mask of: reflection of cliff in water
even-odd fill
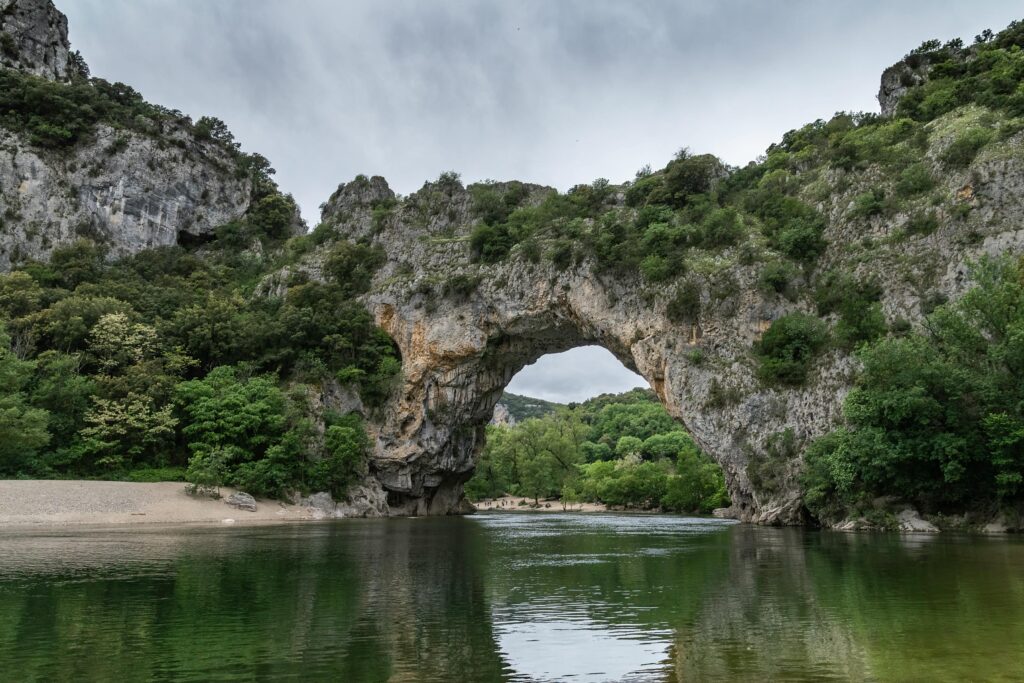
[[[674,655],[675,679],[681,681],[710,680],[744,680],[755,671],[757,680],[807,680],[833,678],[844,680],[872,680],[866,652],[850,630],[847,622],[823,606],[818,597],[814,579],[807,566],[806,533],[798,530],[742,526],[732,529],[728,566],[718,585],[704,594],[702,607],[690,625],[677,630]]]
[[[482,549],[482,530],[459,519],[407,519],[367,525],[371,532],[358,544],[361,551],[359,563],[363,593],[361,621],[380,630],[381,644],[391,662],[390,681],[448,680],[453,681],[488,681],[505,679],[507,670],[498,653],[485,590],[488,556]]]
[[[5,556],[0,559],[0,668],[18,672],[18,680],[87,680],[183,678],[202,680],[219,672],[229,677],[288,677],[301,669],[312,680],[441,680],[452,674],[465,680],[501,680],[503,667],[494,641],[482,584],[487,573],[476,550],[478,529],[455,520],[373,522],[237,529],[146,530],[40,535],[15,534],[3,537]]]

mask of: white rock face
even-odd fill
[[[232,161],[218,146],[193,141],[186,131],[168,131],[158,139],[130,131],[119,131],[100,125],[92,142],[75,146],[67,155],[35,149],[22,137],[0,129],[0,257],[0,271],[9,269],[12,263],[27,258],[44,258],[57,246],[85,237],[108,243],[113,257],[209,234],[217,227],[242,216],[249,207],[251,188],[249,180],[235,178]]]
[[[69,76],[69,56],[70,46],[67,36],[67,17],[55,8],[51,0],[0,0],[0,65],[16,69],[52,80],[66,80]]]
[[[921,532],[932,533],[940,531],[935,525],[928,521],[921,518],[918,512],[912,508],[906,508],[897,515],[898,530],[906,532]]]
[[[224,146],[208,140],[197,140],[180,121],[170,118],[160,124],[152,123],[141,132],[98,125],[93,134],[69,149],[51,150],[32,145],[26,136],[0,128],[0,273],[20,260],[47,257],[54,247],[85,237],[107,244],[111,258],[210,234],[215,228],[242,216],[249,207],[252,190],[249,177],[237,178],[235,161]],[[48,0],[0,0],[0,56],[4,68],[13,68],[52,80],[68,79],[67,20]]]
[[[501,403],[495,405],[490,424],[494,425],[513,426],[516,424],[516,419],[510,412],[507,406]]]

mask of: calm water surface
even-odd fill
[[[573,681],[866,680],[903,681],[1024,680],[1024,543],[1015,538],[896,535],[857,535],[749,527],[711,520],[661,516],[491,514],[449,519],[360,520],[274,527],[0,535],[0,680],[7,681],[320,681]]]

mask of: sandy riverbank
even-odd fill
[[[185,493],[185,484],[178,482],[144,483],[97,481],[1,480],[0,485],[0,528],[47,526],[91,525],[100,526],[150,523],[157,524],[220,524],[269,523],[312,519],[310,509],[269,500],[257,500],[257,511],[249,512],[230,507],[224,501],[190,496]],[[221,488],[224,499],[234,491],[229,488]]]
[[[605,512],[609,510],[603,503],[567,503],[564,508],[561,501],[540,501],[539,507],[534,507],[534,499],[510,496],[505,496],[498,498],[482,500],[472,503],[478,511],[533,512],[561,512],[565,511],[582,512]]]

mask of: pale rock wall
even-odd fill
[[[184,124],[172,118],[143,132],[98,125],[94,134],[68,150],[45,150],[32,145],[25,136],[0,128],[0,273],[10,269],[13,263],[32,258],[46,258],[54,247],[85,237],[107,244],[112,258],[208,235],[217,227],[243,216],[250,206],[252,183],[248,177],[237,177],[235,160],[224,146],[212,141],[196,140]],[[68,43],[66,18],[47,0],[0,0],[0,36],[11,36],[4,42],[17,46],[17,58],[0,59],[0,63],[56,81],[67,78]]]
[[[0,66],[13,68],[52,80],[66,80],[69,76],[69,56],[70,46],[67,36],[67,17],[56,9],[50,0],[0,0]]]

